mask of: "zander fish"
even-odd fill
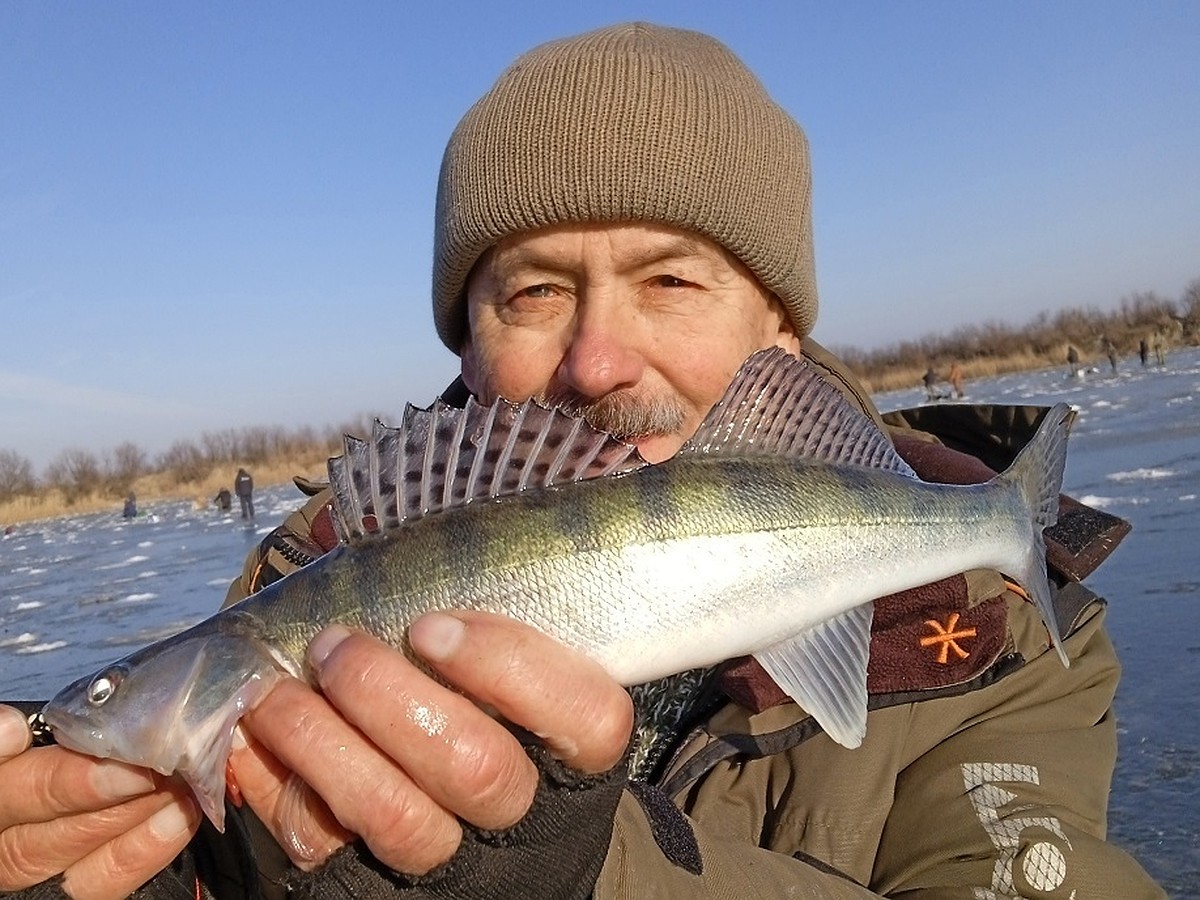
[[[1054,406],[1012,468],[983,485],[954,486],[920,482],[877,427],[804,363],[777,349],[752,355],[690,441],[670,460],[651,466],[635,450],[575,418],[532,402],[407,409],[398,429],[377,424],[371,440],[346,439],[346,454],[329,461],[340,546],[321,558],[178,635],[155,643],[64,689],[42,711],[59,744],[184,777],[216,826],[223,827],[224,771],[235,723],[285,672],[305,679],[305,647],[320,629],[333,622],[364,629],[406,650],[407,624],[432,609],[488,609],[529,623],[600,662],[622,685],[633,686],[749,654],[838,742],[853,748],[864,738],[872,600],[981,566],[1002,570],[1029,590],[1065,663],[1050,601],[1041,531],[1056,520],[1070,407]]]

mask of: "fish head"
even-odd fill
[[[263,697],[284,673],[270,652],[261,642],[244,635],[232,635],[199,626],[174,637],[150,646],[66,686],[43,708],[43,716],[59,745],[96,757],[110,758],[182,778],[188,783],[206,815],[223,831],[226,762],[231,748],[233,729],[240,717]]]

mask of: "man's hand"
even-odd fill
[[[109,760],[99,760],[56,747],[30,749],[30,733],[23,714],[9,707],[0,706],[0,890],[18,890],[62,874],[64,890],[78,900],[101,900],[124,897],[168,865],[186,845],[199,823],[199,810],[185,787],[174,783],[161,784],[149,771]]]
[[[300,868],[313,868],[356,835],[362,837],[375,857],[398,872],[421,875],[452,858],[463,836],[459,818],[482,829],[505,829],[517,823],[529,809],[538,783],[538,772],[514,734],[481,706],[537,735],[557,759],[584,773],[604,773],[622,760],[633,724],[629,694],[596,664],[532,628],[502,617],[479,612],[427,615],[410,628],[411,645],[456,691],[436,682],[391,647],[363,633],[332,626],[314,639],[309,652],[323,695],[294,680],[283,681],[243,720],[251,739],[233,754],[233,768],[242,794]]]

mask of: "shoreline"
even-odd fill
[[[53,490],[15,498],[0,505],[0,534],[8,534],[13,529],[33,523],[48,522],[70,517],[110,511],[120,515],[126,491],[114,497],[111,493],[93,493],[68,503],[59,490]],[[233,494],[233,479],[238,466],[228,466],[229,473],[213,471],[203,479],[185,484],[169,483],[170,477],[165,473],[154,473],[136,478],[131,488],[136,498],[140,515],[155,503],[191,501],[195,509],[214,508],[214,498],[218,490],[225,487]],[[296,476],[324,482],[327,455],[322,454],[318,460],[308,456],[266,462],[255,467],[245,466],[254,479],[256,492],[292,482]],[[297,490],[297,508],[303,498]],[[237,509],[236,495],[232,501]]]

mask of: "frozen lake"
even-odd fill
[[[1195,688],[1200,672],[1200,349],[1171,354],[1164,369],[1142,368],[1135,359],[1124,361],[1115,376],[1106,367],[1079,380],[1066,378],[1064,369],[1014,375],[968,383],[969,401],[1052,403],[1062,399],[1081,410],[1073,434],[1065,490],[1074,497],[1132,521],[1135,530],[1087,583],[1110,600],[1109,627],[1125,668],[1116,703],[1122,747],[1109,812],[1112,839],[1133,852],[1176,898],[1200,898],[1200,699]],[[139,519],[124,521],[115,502],[113,512],[21,525],[0,541],[0,698],[43,699],[67,682],[148,642],[195,623],[218,607],[248,551],[304,499],[296,489],[285,485],[256,492],[257,521],[248,527],[238,518],[182,502],[144,505]],[[877,397],[884,410],[921,403],[925,391],[916,388]]]

